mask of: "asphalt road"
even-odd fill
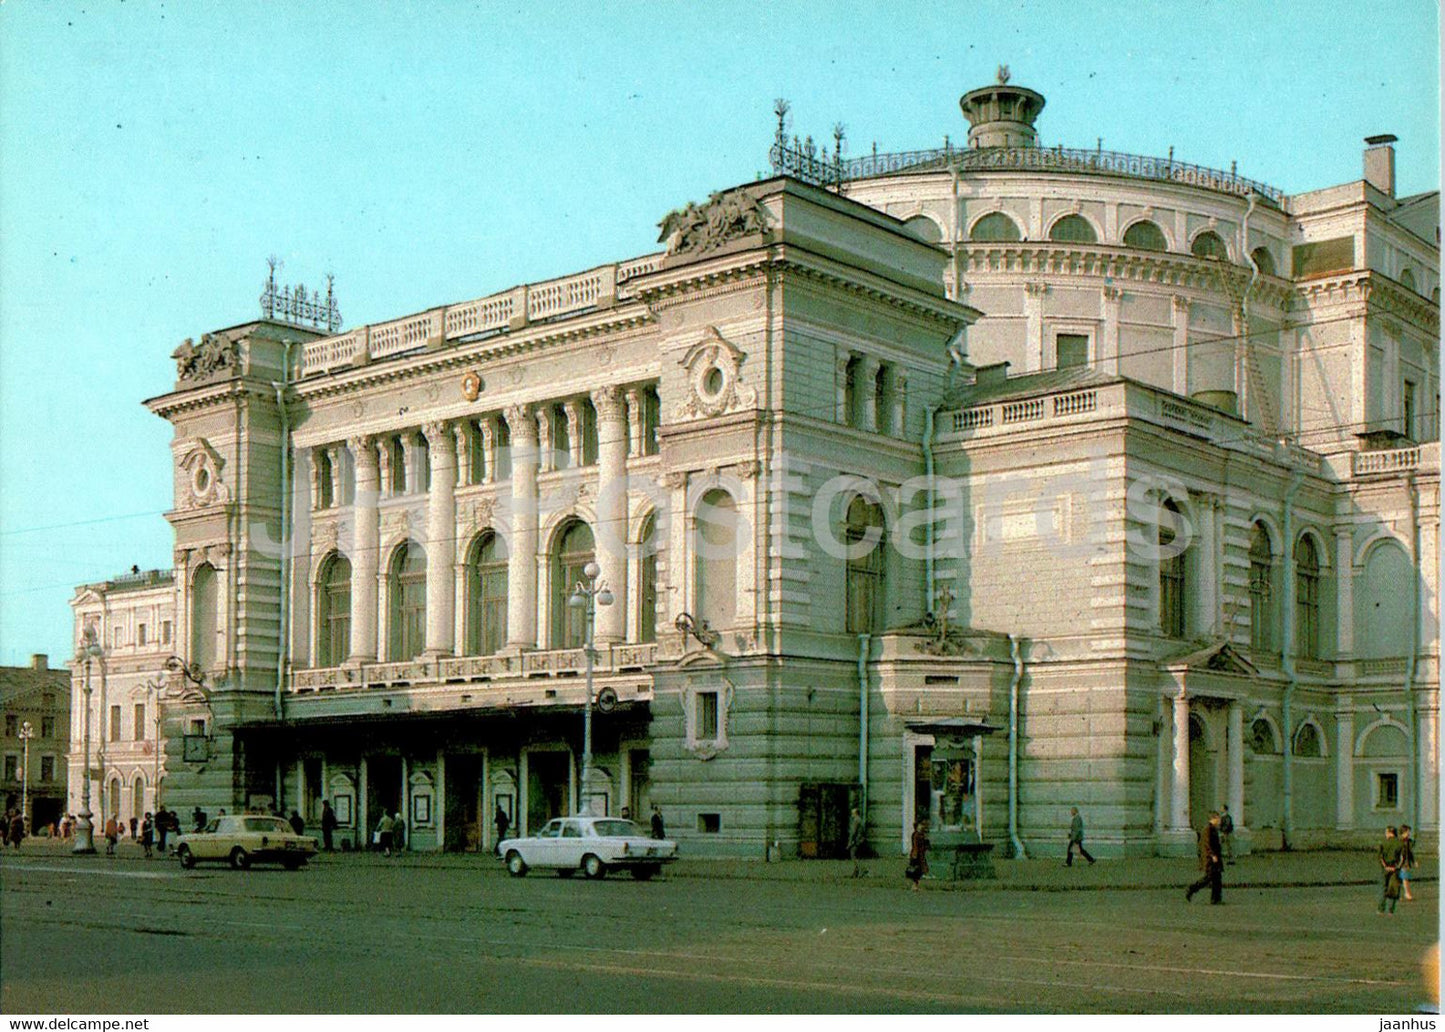
[[[9,1013],[161,1013],[810,1012],[1410,1012],[1421,1000],[1419,957],[1436,936],[1437,886],[1425,883],[1394,918],[1375,914],[1375,890],[1365,886],[1234,890],[1222,906],[1184,902],[1178,889],[1070,891],[909,892],[897,883],[673,877],[642,884],[620,875],[599,883],[537,874],[515,881],[489,865],[431,870],[325,857],[299,873],[274,869],[181,871],[174,861],[6,856],[0,866],[0,1010]]]

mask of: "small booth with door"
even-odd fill
[[[935,718],[927,721],[909,722],[906,728],[915,735],[932,737],[932,745],[915,748],[914,773],[914,820],[929,820],[929,867],[933,877],[952,880],[996,877],[991,855],[994,845],[982,841],[981,768],[983,737],[999,729],[969,718]]]

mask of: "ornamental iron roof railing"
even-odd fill
[[[768,155],[773,171],[826,187],[885,175],[948,170],[955,167],[962,171],[1036,171],[1110,175],[1177,183],[1243,196],[1255,193],[1280,207],[1285,194],[1276,187],[1238,175],[1233,166],[1229,172],[1174,160],[1111,151],[1063,148],[1013,147],[958,149],[945,144],[942,148],[886,153],[872,153],[844,160],[838,147],[831,156],[808,140],[788,139],[780,130]]]

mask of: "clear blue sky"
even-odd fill
[[[283,280],[315,286],[333,271],[346,325],[382,320],[655,249],[656,221],[672,207],[765,172],[776,96],[791,99],[797,133],[825,137],[842,120],[853,152],[929,147],[966,134],[956,99],[1009,63],[1015,82],[1043,92],[1042,142],[1156,154],[1226,168],[1294,192],[1360,178],[1362,136],[1395,132],[1401,194],[1438,186],[1438,10],[1435,2],[1155,2],[617,3],[239,3],[11,0],[0,7],[0,663],[19,664],[33,651],[68,656],[74,584],[170,563],[170,428],[139,403],[170,388],[179,340],[255,317],[268,253],[284,259]]]

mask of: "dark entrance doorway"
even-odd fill
[[[570,754],[566,752],[535,751],[528,753],[527,806],[528,834],[533,834],[550,820],[567,814],[570,782]]]
[[[364,842],[370,843],[374,831],[384,812],[391,814],[401,812],[402,762],[400,756],[388,755],[380,755],[367,757],[367,800],[366,818],[369,826],[365,830]]]
[[[804,783],[799,788],[799,855],[803,858],[837,859],[847,857],[847,841],[850,810],[857,802],[859,794],[858,786],[850,783]]]
[[[481,850],[483,839],[483,815],[481,803],[483,756],[473,753],[446,755],[445,818],[445,831],[444,850],[474,852]]]

